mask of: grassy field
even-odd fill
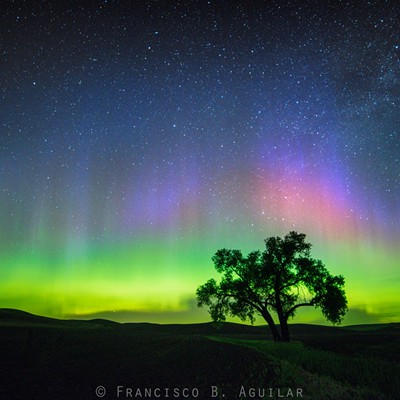
[[[130,398],[196,398],[201,399],[222,398],[226,399],[261,398],[252,388],[265,388],[264,399],[279,398],[330,399],[400,399],[400,393],[400,328],[399,324],[337,328],[303,325],[291,325],[293,342],[287,344],[271,342],[267,328],[225,323],[217,328],[211,324],[182,325],[120,324],[105,320],[83,321],[62,321],[39,317],[13,310],[0,310],[0,380],[0,399],[95,399],[104,394],[103,399]],[[299,387],[302,397],[296,397],[296,391]]]

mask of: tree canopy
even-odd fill
[[[291,231],[284,238],[276,237],[270,237],[264,240],[266,248],[263,252],[254,251],[244,256],[240,250],[232,250],[224,249],[218,250],[212,258],[216,271],[223,276],[218,284],[215,279],[211,279],[196,289],[198,307],[207,306],[213,320],[217,322],[226,320],[226,316],[238,317],[243,321],[249,320],[253,324],[256,315],[262,316],[270,327],[274,340],[281,341],[289,341],[288,320],[294,317],[299,307],[310,306],[320,309],[327,320],[338,325],[342,320],[347,310],[347,301],[344,289],[344,277],[331,275],[322,262],[312,258],[310,254],[311,244],[306,241],[306,234]],[[280,333],[274,320],[273,314],[279,317]]]

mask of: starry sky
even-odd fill
[[[350,309],[344,324],[400,321],[400,23],[400,4],[395,1],[367,1],[360,3],[341,1],[216,1],[34,1],[4,1],[0,20],[0,305],[59,318],[89,318],[100,316],[120,321],[178,322],[206,322],[210,315],[195,306],[195,288],[216,275],[210,258],[219,248],[237,248],[246,252],[263,248],[263,239],[294,230],[305,233],[313,245],[312,256],[321,259],[333,274],[344,274]],[[299,312],[296,322],[323,323],[321,312]]]

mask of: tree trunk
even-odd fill
[[[287,319],[284,314],[280,298],[278,294],[277,293],[279,292],[276,292],[276,309],[278,316],[280,325],[281,335],[281,340],[285,342],[289,342],[290,340],[289,332],[287,323]]]
[[[262,315],[265,320],[267,323],[270,329],[274,339],[274,341],[282,341],[282,338],[272,317],[268,310],[263,310]]]
[[[282,341],[287,342],[291,341],[290,340],[289,330],[288,327],[287,320],[284,316],[280,322],[280,326],[281,330]]]

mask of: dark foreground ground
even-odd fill
[[[184,325],[119,324],[104,320],[84,321],[60,321],[40,317],[14,310],[0,309],[0,399],[54,400],[63,399],[151,399],[222,398],[229,400],[244,398],[250,399],[297,398],[322,400],[329,399],[400,399],[400,324],[375,325],[338,328],[307,325],[291,325],[293,343],[285,344],[271,342],[267,328],[224,323],[220,328],[210,324]]]

